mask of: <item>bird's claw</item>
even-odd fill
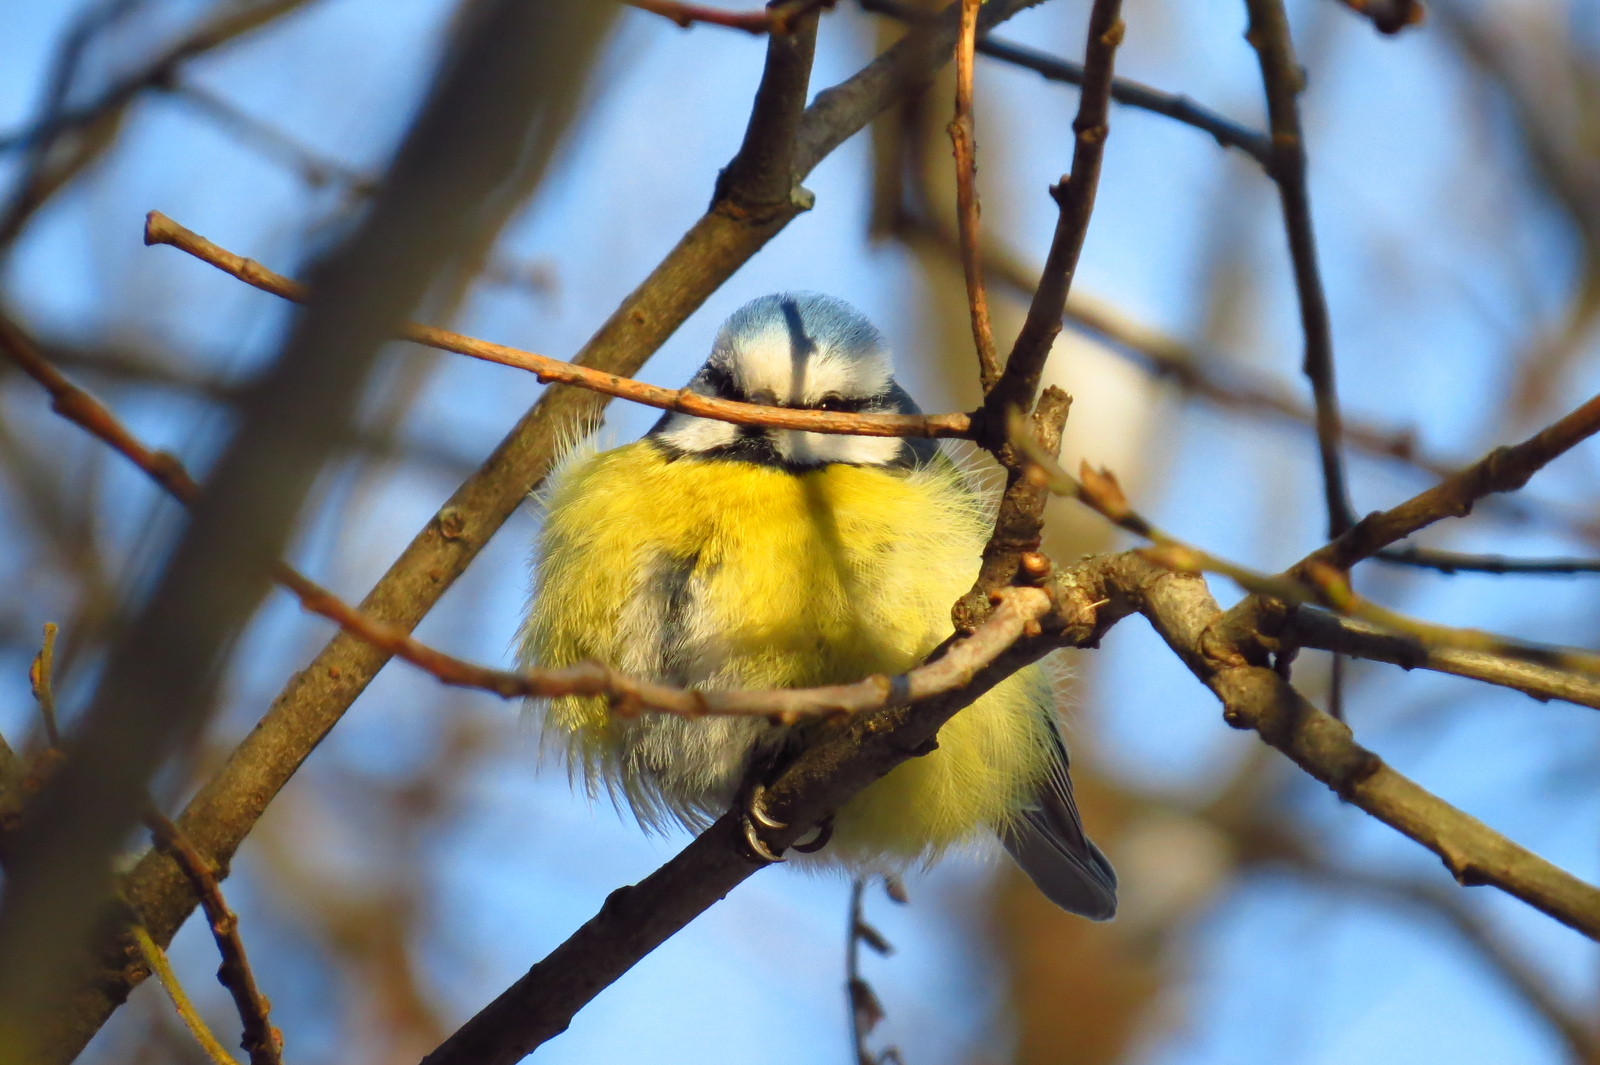
[[[788,827],[786,823],[778,821],[770,816],[765,809],[765,788],[759,784],[752,789],[742,817],[745,838],[752,851],[759,857],[768,862],[775,863],[786,861],[780,854],[774,853],[761,838],[757,829],[758,824],[772,830],[781,830]]]

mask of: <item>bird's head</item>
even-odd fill
[[[780,293],[757,298],[737,310],[720,328],[709,359],[689,384],[690,391],[723,399],[791,408],[864,413],[920,413],[918,406],[894,380],[890,356],[881,334],[859,311],[838,298],[814,293]],[[928,461],[936,451],[934,441],[824,434],[728,423],[669,412],[651,431],[650,438],[673,455],[748,461],[794,469],[814,468],[836,463],[883,466],[915,466]]]

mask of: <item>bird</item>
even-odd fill
[[[650,681],[703,690],[792,688],[841,683],[911,670],[951,635],[950,607],[976,578],[990,513],[964,468],[934,440],[826,434],[732,423],[668,411],[640,440],[602,451],[592,438],[570,448],[545,481],[528,612],[520,634],[519,662],[526,668],[557,668],[592,660]],[[944,724],[934,750],[901,764],[842,806],[815,840],[795,846],[801,863],[855,873],[900,872],[993,833],[1048,899],[1070,912],[1103,921],[1116,913],[1116,874],[1086,833],[1074,797],[1051,682],[1038,664],[1013,674]],[[602,696],[545,699],[536,708],[544,740],[562,753],[571,777],[594,798],[604,791],[649,830],[679,824],[697,830],[754,795],[817,734],[817,723],[786,725],[763,718],[614,714]],[[836,296],[792,291],[753,299],[729,316],[687,389],[703,396],[797,409],[916,415],[920,408],[895,379],[886,339],[862,313]],[[749,817],[771,823],[756,804],[745,816],[751,847],[771,861]]]

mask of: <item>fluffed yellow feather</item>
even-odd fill
[[[680,675],[660,679],[712,689],[814,686],[907,671],[949,634],[949,607],[974,579],[987,532],[985,516],[955,464],[943,460],[915,470],[835,464],[801,473],[740,461],[666,456],[647,439],[605,452],[579,451],[552,476],[544,498],[546,517],[535,559],[537,589],[523,636],[523,663],[554,668],[593,658],[625,670],[649,669],[656,642],[672,637],[635,616],[660,574],[673,568],[695,586],[699,615],[679,622],[692,626],[696,655]],[[936,751],[904,763],[837,812],[832,842],[811,860],[863,869],[899,868],[1006,823],[1048,774],[1054,696],[1037,666],[1014,675],[943,726]],[[644,824],[672,818],[697,826],[728,808],[752,747],[781,743],[785,730],[758,720],[615,718],[600,698],[554,699],[542,709],[544,734],[563,748],[572,771],[595,793],[602,786],[626,800]]]

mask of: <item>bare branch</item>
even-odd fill
[[[1122,78],[1113,78],[1110,95],[1115,102],[1156,113],[1194,127],[1212,136],[1220,146],[1243,151],[1266,167],[1270,161],[1271,145],[1270,138],[1199,105],[1185,96],[1170,94],[1141,83]],[[1077,86],[1083,84],[1084,70],[1082,64],[1047,54],[1025,46],[984,34],[977,39],[975,52],[1036,72],[1048,80]],[[858,0],[864,10],[885,15],[910,24],[924,24],[938,17],[901,0]]]
[[[1006,416],[1011,409],[1030,410],[1049,351],[1062,326],[1062,317],[1092,212],[1108,129],[1108,111],[1115,53],[1125,29],[1120,18],[1120,0],[1096,0],[1091,10],[1079,110],[1073,124],[1075,138],[1071,173],[1050,190],[1059,205],[1057,224],[1049,253],[1025,320],[1000,378],[985,401],[986,428],[997,449],[1004,437]]]
[[[1342,433],[1336,388],[1331,328],[1317,257],[1307,185],[1307,162],[1297,98],[1303,87],[1302,72],[1295,55],[1283,0],[1245,0],[1251,17],[1247,38],[1257,52],[1266,93],[1271,133],[1272,153],[1268,171],[1279,189],[1305,339],[1304,373],[1311,382],[1330,539],[1342,535],[1356,520],[1347,489],[1341,451]]]
[[[1381,550],[1371,557],[1378,561],[1401,566],[1433,569],[1449,575],[1466,572],[1491,574],[1548,575],[1562,576],[1584,573],[1600,573],[1600,560],[1562,557],[1552,558],[1517,558],[1504,556],[1463,553],[1429,548],[1407,547]]]
[[[407,322],[398,332],[404,339],[427,346],[531,372],[543,383],[569,384],[656,408],[745,425],[757,425],[835,434],[893,437],[971,438],[971,416],[963,413],[922,415],[856,414],[764,406],[701,395],[688,389],[668,389],[580,365],[484,341],[434,327]],[[307,298],[306,287],[265,269],[260,263],[234,254],[152,210],[146,219],[145,244],[166,244],[182,250],[255,287],[298,303]]]
[[[1123,555],[1119,590],[1128,595],[1175,652],[1222,702],[1225,720],[1236,728],[1250,728],[1343,798],[1433,851],[1462,886],[1492,884],[1592,939],[1600,939],[1600,890],[1574,877],[1419,787],[1355,742],[1349,728],[1305,701],[1268,663],[1265,648],[1232,638],[1233,628],[1198,577],[1173,573],[1134,555]]]
[[[488,195],[529,158],[547,157],[582,88],[572,69],[597,45],[612,9],[503,0],[474,7],[369,212],[354,233],[318,267],[314,299],[286,341],[280,358],[252,389],[252,397],[159,580],[116,644],[63,765],[30,804],[11,842],[6,895],[0,909],[0,1039],[29,1057],[70,1057],[98,1021],[83,1012],[94,1001],[113,1002],[116,978],[86,994],[64,995],[99,906],[110,892],[111,855],[133,825],[150,775],[173,754],[187,755],[202,729],[233,637],[269,589],[269,571],[325,458],[338,444],[378,348],[423,294]],[[168,915],[145,911],[137,894],[129,900],[158,943],[177,927]],[[192,894],[185,885],[174,893],[173,908],[190,909]]]
[[[1316,561],[1343,570],[1442,518],[1467,516],[1477,501],[1487,495],[1520,490],[1539,469],[1600,430],[1600,394],[1519,444],[1495,448],[1476,463],[1393,508],[1368,515],[1344,534],[1309,556],[1300,566]]]
[[[956,53],[956,83],[954,116],[947,129],[952,142],[955,160],[959,246],[966,286],[972,330],[983,391],[988,392],[998,380],[999,370],[982,270],[979,229],[980,207],[976,183],[976,148],[973,108],[973,65],[978,16],[983,0],[961,0],[961,21]]]
[[[183,869],[204,909],[222,960],[217,977],[233,998],[244,1029],[240,1045],[248,1054],[252,1065],[281,1065],[282,1036],[269,1020],[269,1004],[258,988],[238,932],[238,918],[227,905],[217,880],[216,872],[207,860],[170,820],[151,807],[145,814],[145,821],[158,847]]]
[[[1460,676],[1520,691],[1540,700],[1556,699],[1600,709],[1600,679],[1540,663],[1509,658],[1500,653],[1433,646],[1415,634],[1394,632],[1369,622],[1342,617],[1316,608],[1302,606],[1288,613],[1281,632],[1268,633],[1288,645],[1310,647],[1358,658],[1391,663],[1406,669],[1420,668]]]

